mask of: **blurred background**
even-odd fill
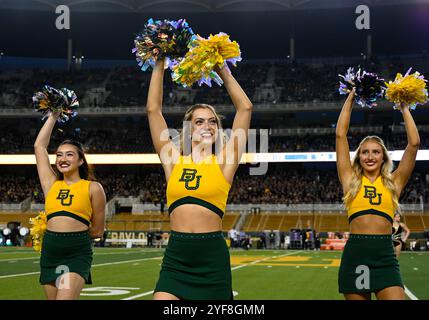
[[[328,155],[335,151],[335,125],[345,97],[338,94],[339,78],[350,66],[376,72],[388,82],[399,72],[403,74],[411,67],[429,78],[429,0],[279,0],[275,1],[181,0],[152,1],[146,0],[107,1],[75,0],[0,0],[0,159],[10,159],[0,166],[0,246],[31,246],[28,219],[44,208],[44,200],[34,164],[14,165],[19,156],[33,154],[33,144],[43,123],[32,107],[32,95],[45,84],[58,88],[66,87],[76,92],[80,103],[79,115],[68,123],[58,125],[51,140],[50,152],[54,152],[62,140],[73,137],[84,143],[88,154],[154,154],[145,110],[150,74],[140,70],[131,51],[134,38],[148,19],[186,19],[194,31],[204,37],[223,31],[240,44],[243,61],[230,69],[254,104],[251,128],[268,130],[268,170],[264,175],[249,175],[249,169],[261,164],[243,164],[235,176],[222,226],[231,249],[302,250],[306,249],[341,250],[348,236],[347,216],[342,206],[342,193],[334,161],[320,161],[323,152]],[[114,163],[95,166],[96,180],[102,183],[107,195],[107,240],[97,246],[164,247],[168,240],[169,223],[165,195],[165,179],[160,165],[144,163],[132,165]],[[424,252],[428,250],[429,232],[429,157],[421,157],[400,199],[404,214],[403,220],[412,231],[404,250]],[[389,151],[405,149],[407,141],[400,112],[394,111],[390,102],[382,101],[375,109],[368,109],[355,105],[348,139],[352,151],[356,149],[361,139],[370,133],[382,137]],[[195,103],[210,103],[225,117],[223,126],[230,129],[235,111],[224,87],[183,88],[172,82],[167,71],[164,89],[164,113],[169,127],[180,129],[185,109]],[[429,112],[426,106],[420,106],[412,113],[419,129],[422,150],[429,150]],[[70,12],[69,29],[58,30],[55,23],[61,14],[54,12],[59,5],[66,5]],[[369,9],[369,29],[357,29],[362,12],[355,13],[360,4]],[[289,161],[291,153],[301,153],[303,161]],[[5,267],[4,274],[14,273]],[[313,158],[309,152],[320,152]]]

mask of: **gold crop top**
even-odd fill
[[[68,216],[80,221],[89,226],[92,216],[92,208],[89,189],[91,181],[81,179],[81,180],[69,186],[62,180],[56,181],[52,186],[47,195],[45,203],[45,209],[48,219],[58,216]]]
[[[382,180],[380,175],[373,183],[363,175],[362,180],[361,188],[356,196],[347,208],[349,221],[350,222],[356,217],[367,214],[373,214],[385,217],[387,219],[393,224],[393,219],[395,210],[395,206],[393,201],[391,192],[383,185]]]
[[[229,191],[231,186],[226,180],[220,168],[215,155],[211,155],[210,158],[203,161],[197,164],[193,162],[191,156],[180,156],[172,171],[171,175],[167,184],[167,202],[169,213],[179,206],[185,204],[196,204],[207,208],[217,214],[222,218],[224,214]]]

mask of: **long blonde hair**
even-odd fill
[[[223,146],[226,142],[226,136],[223,132],[222,123],[222,116],[218,114],[213,106],[206,104],[196,104],[189,107],[186,111],[183,120],[183,130],[180,131],[179,144],[180,142],[180,151],[181,155],[187,155],[191,154],[192,150],[191,151],[192,146],[185,145],[184,141],[184,137],[191,137],[192,133],[192,126],[191,122],[194,111],[198,109],[208,109],[214,114],[216,122],[218,129],[218,135],[216,139],[221,144],[219,150],[222,150]]]
[[[352,162],[353,175],[352,180],[349,186],[349,190],[342,200],[346,208],[350,205],[351,201],[355,198],[359,191],[362,183],[363,169],[360,163],[360,158],[359,158],[361,150],[363,144],[369,141],[375,142],[381,146],[383,154],[383,163],[380,170],[382,182],[385,187],[391,192],[395,210],[400,211],[399,199],[392,177],[392,172],[394,167],[391,159],[389,155],[386,147],[383,141],[380,137],[376,136],[366,136],[360,143],[356,151],[355,157]]]

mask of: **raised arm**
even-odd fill
[[[168,180],[175,162],[179,155],[179,152],[172,142],[169,138],[167,125],[162,113],[163,88],[164,68],[164,60],[159,60],[154,67],[151,78],[149,89],[146,109],[152,140],[156,151],[159,156],[164,169],[167,180]]]
[[[348,142],[347,137],[353,104],[355,97],[355,89],[353,89],[348,96],[344,104],[339,117],[336,128],[336,161],[337,169],[340,181],[342,185],[344,194],[348,193],[348,188],[352,177],[353,171],[350,159],[349,145]]]
[[[222,171],[227,181],[232,182],[235,173],[240,163],[241,158],[246,146],[253,106],[246,94],[232,75],[228,71],[226,68],[217,68],[216,71],[222,79],[233,104],[237,108],[232,127],[231,138],[223,150],[223,160],[221,166]],[[233,162],[232,159],[229,157],[233,157]]]
[[[89,231],[91,238],[101,238],[103,235],[105,227],[105,215],[106,197],[103,188],[100,183],[96,182],[91,182],[90,187],[91,204],[93,211],[92,219],[91,224]]]
[[[399,196],[403,189],[407,183],[411,175],[414,168],[417,154],[420,143],[420,139],[418,131],[408,106],[401,105],[401,110],[404,120],[408,143],[401,160],[397,168],[392,175]]]
[[[38,135],[34,144],[34,150],[36,158],[37,169],[40,182],[45,196],[46,198],[47,194],[51,187],[57,179],[57,177],[50,163],[47,148],[49,144],[50,138],[54,127],[59,115],[51,113],[41,129]]]

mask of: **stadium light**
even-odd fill
[[[336,152],[288,152],[286,153],[243,153],[240,163],[259,163],[282,162],[336,162]],[[86,156],[88,163],[97,165],[102,164],[106,165],[161,164],[158,154],[87,154]],[[0,165],[36,165],[36,160],[34,154],[20,155],[0,155]],[[393,161],[401,161],[404,150],[388,151]],[[429,150],[419,150],[417,156],[417,161],[429,161]],[[55,155],[49,155],[50,163],[55,165]],[[350,152],[350,158],[353,159],[355,152]]]
[[[23,227],[19,229],[19,234],[24,237],[29,233],[29,229],[25,227]]]

